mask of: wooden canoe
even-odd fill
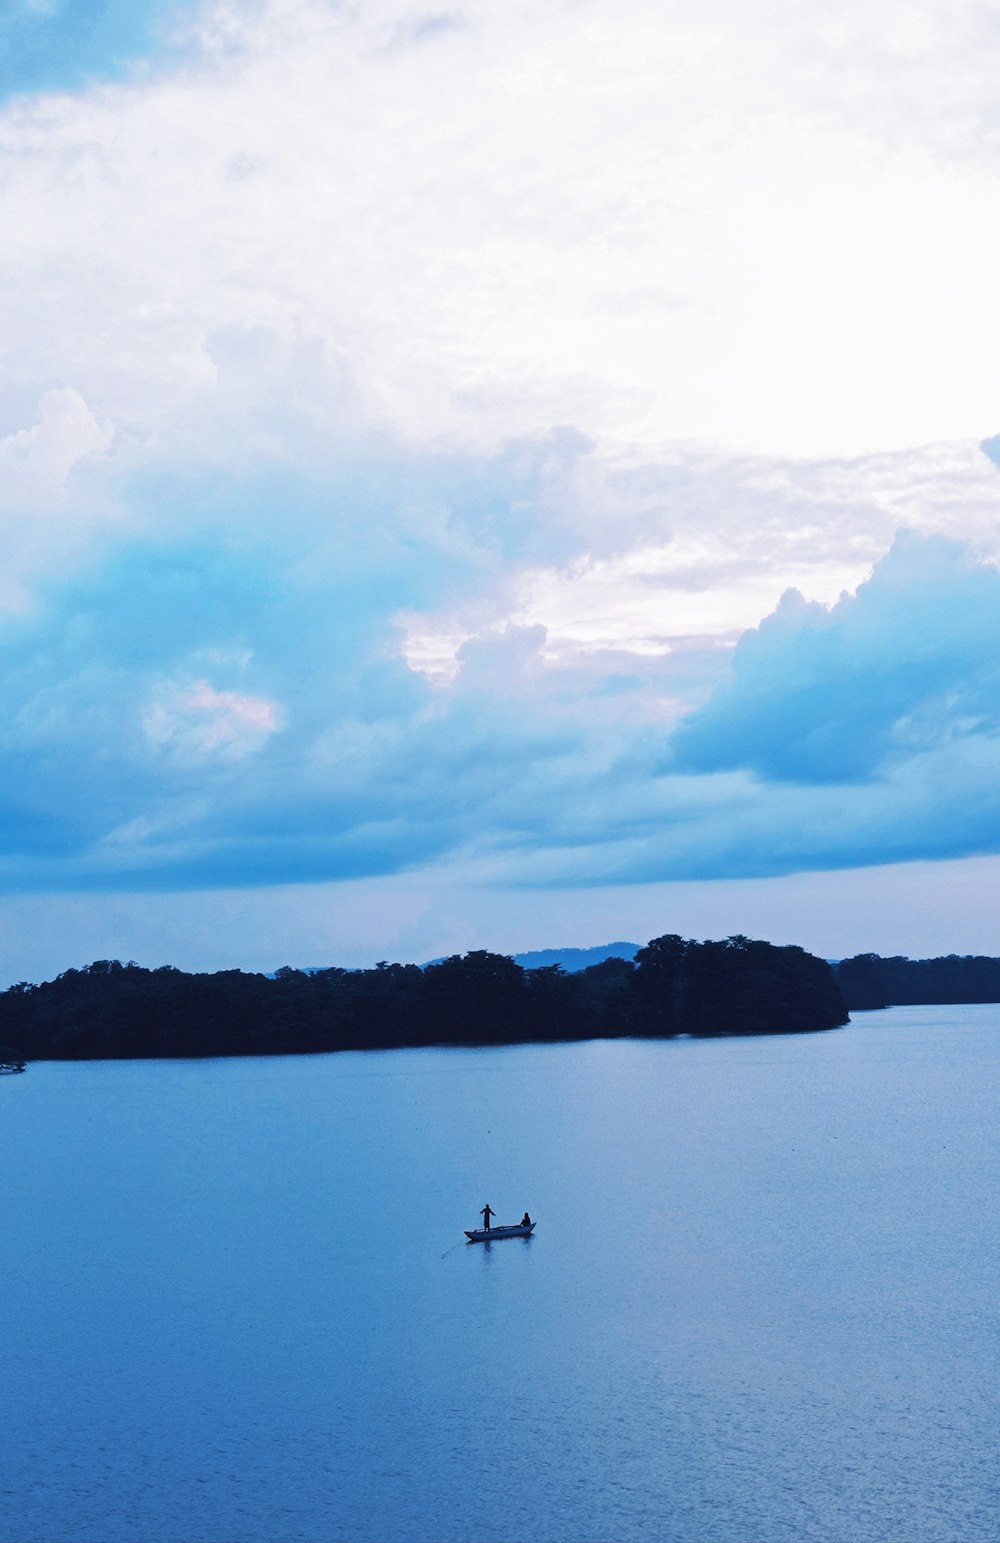
[[[465,1234],[469,1242],[488,1242],[513,1237],[529,1237],[537,1224],[533,1222],[529,1225],[495,1226],[488,1230],[465,1230]]]

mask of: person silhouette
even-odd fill
[[[528,1227],[532,1225],[529,1213],[526,1210],[519,1224],[523,1227]]]
[[[480,1213],[483,1218],[483,1230],[487,1232],[491,1230],[490,1220],[495,1214],[487,1203],[482,1209]]]

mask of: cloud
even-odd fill
[[[967,7],[960,27],[942,0],[921,6],[922,28],[901,4],[886,7],[877,24],[854,2],[828,30],[788,7],[632,1],[626,22],[610,0],[495,9],[474,0],[440,14],[396,0],[347,9],[312,0],[204,7],[192,25],[193,53],[122,83],[62,98],[20,99],[1,124],[10,287],[2,332],[21,368],[40,382],[64,381],[130,434],[156,435],[163,415],[213,378],[212,339],[230,328],[270,328],[291,340],[304,327],[344,360],[371,415],[405,438],[489,447],[569,421],[616,449],[697,439],[780,454],[898,446],[975,433],[994,392],[990,348],[969,346],[991,312],[996,37],[986,4]]]
[[[14,431],[0,438],[0,484],[4,506],[19,512],[32,509],[50,513],[63,502],[68,478],[78,463],[107,452],[113,440],[114,430],[112,424],[99,422],[79,393],[70,387],[44,391],[38,403],[38,421],[32,426]]]
[[[972,443],[927,446],[914,451],[846,460],[808,461],[715,454],[686,448],[671,464],[608,465],[586,441],[554,467],[537,452],[535,495],[518,489],[519,507],[532,509],[548,546],[535,539],[530,527],[520,546],[521,563],[507,565],[503,587],[482,585],[475,599],[438,612],[412,612],[402,617],[407,660],[437,678],[451,678],[464,639],[509,625],[546,627],[546,658],[566,662],[619,648],[641,660],[704,645],[728,647],[772,610],[789,587],[827,605],[866,579],[902,524],[920,534],[960,538],[981,558],[1000,559],[997,515],[1000,496],[990,464]]]
[[[462,690],[469,690],[519,694],[523,692],[526,678],[542,668],[541,652],[546,640],[546,630],[543,626],[521,627],[508,625],[500,632],[467,640],[457,651],[460,670],[458,681]]]
[[[934,439],[954,481],[971,481],[961,456],[995,405],[989,347],[954,352],[990,315],[992,195],[987,193],[995,41],[977,4],[958,27],[942,2],[871,18],[859,4],[840,9],[837,27],[817,29],[787,8],[633,4],[626,27],[609,2],[506,7],[502,19],[476,0],[442,10],[397,0],[347,10],[314,0],[204,6],[191,17],[189,50],[123,82],[60,98],[22,99],[0,117],[9,282],[0,301],[5,391],[72,390],[116,436],[75,520],[78,534],[103,495],[139,530],[158,512],[149,480],[174,488],[195,469],[252,478],[263,463],[321,481],[369,478],[369,518],[374,467],[404,480],[422,458],[416,499],[390,489],[379,527],[395,542],[450,543],[461,568],[475,551],[491,581],[456,596],[462,616],[432,617],[420,634],[446,632],[446,650],[492,625],[546,625],[552,650],[580,632],[587,646],[660,640],[648,617],[624,639],[624,617],[640,604],[636,568],[673,567],[663,544],[695,531],[709,562],[772,563],[778,584],[827,600],[833,585],[853,586],[946,468],[910,451],[888,466],[885,449]],[[712,627],[733,634],[771,608],[777,593],[740,581]],[[807,462],[801,452],[879,446],[883,460]],[[613,636],[585,623],[617,585]],[[172,496],[159,515],[174,536],[186,515]],[[885,59],[895,46],[899,71],[887,106]],[[494,580],[498,559],[529,569]],[[955,165],[958,132],[973,149]],[[960,251],[962,284],[948,279]]]
[[[355,598],[356,568],[325,567],[319,582],[297,552],[253,542],[239,554],[204,535],[200,547],[125,550],[113,565],[98,562],[90,581],[51,586],[44,607],[7,624],[0,694],[0,801],[31,787],[30,808],[10,819],[16,837],[0,860],[0,883],[7,889],[181,887],[345,879],[460,862],[483,883],[586,885],[762,875],[1000,850],[999,575],[966,547],[938,538],[901,537],[859,590],[828,608],[793,597],[709,667],[697,650],[646,657],[610,652],[551,660],[544,628],[508,626],[466,641],[451,685],[432,685],[387,648],[393,593]],[[428,553],[416,548],[411,558],[426,586]],[[404,592],[411,582],[404,564],[394,580]]]
[[[774,614],[742,638],[734,656],[732,680],[683,722],[674,739],[675,762],[682,770],[703,772],[745,768],[770,781],[833,783],[869,780],[881,772],[952,740],[994,733],[1000,722],[1000,572],[974,561],[964,546],[941,538],[922,540],[903,534],[854,596],[845,595],[833,608],[806,602],[796,591],[788,591]]]
[[[171,682],[157,688],[143,718],[143,728],[152,747],[174,758],[191,763],[218,756],[241,759],[259,750],[280,726],[281,712],[278,704],[267,699],[229,690],[218,691],[207,680],[199,679],[184,683]]]
[[[994,848],[996,482],[974,442],[995,415],[992,265],[996,39],[975,5],[952,32],[945,5],[925,0],[905,42],[892,42],[903,10],[874,20],[853,0],[829,28],[779,5],[632,3],[464,4],[442,12],[398,0],[345,9],[315,0],[203,7],[185,52],[74,95],[22,97],[0,115],[9,282],[1,296],[0,521],[7,545],[0,639],[0,806],[9,810],[0,886],[103,888],[311,881],[463,864],[487,882],[648,882],[667,876],[743,874]],[[901,523],[915,531],[883,556]]]

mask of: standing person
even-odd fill
[[[483,1218],[483,1230],[487,1232],[491,1231],[491,1219],[495,1214],[487,1203],[482,1209],[480,1213]]]

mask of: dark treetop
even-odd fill
[[[831,1028],[847,1021],[846,1007],[829,964],[796,947],[780,947],[739,937],[699,943],[665,935],[639,950],[634,963],[614,957],[572,975],[555,966],[526,970],[509,957],[479,950],[426,966],[381,963],[372,969],[279,970],[274,977],[237,971],[190,975],[171,967],[148,969],[104,960],[37,986],[21,983],[0,994],[0,1038],[26,1059],[70,1059],[252,1055],[448,1044],[490,1044],[629,1036],[720,1035],[807,1031]]]
[[[883,958],[872,952],[840,961],[835,972],[849,1010],[876,1009],[896,1005],[981,1003],[1000,1001],[1000,958],[955,955],[919,960],[898,956]]]

